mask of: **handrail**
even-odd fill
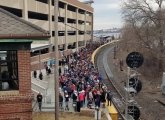
[[[48,82],[47,81],[43,81],[39,80],[41,81],[37,80],[33,80],[32,78],[31,82],[34,84],[36,84],[46,89],[48,88]]]
[[[36,100],[33,106],[32,105],[32,110],[35,111],[37,111],[33,109],[36,107],[37,103],[37,102]]]

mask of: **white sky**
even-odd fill
[[[121,9],[120,6],[121,0],[94,0],[94,4],[93,2],[92,6],[94,9],[94,30],[103,29],[107,29],[116,27],[118,28],[122,27],[121,13]],[[81,1],[90,1],[88,0],[78,0]]]

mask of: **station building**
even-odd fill
[[[32,104],[33,96],[31,88],[31,67],[30,65],[31,59],[30,57],[31,43],[36,40],[44,40],[48,41],[48,40],[50,36],[47,31],[46,31],[39,27],[16,16],[0,8],[0,120],[32,120]]]

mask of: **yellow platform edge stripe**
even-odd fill
[[[116,40],[112,41],[103,45],[99,47],[92,53],[91,61],[94,65],[95,57],[98,52],[99,51],[106,46],[110,44],[113,44],[119,41],[120,40]]]
[[[113,103],[112,102],[110,107],[110,104],[108,107],[108,102],[106,100],[106,104],[105,104],[108,109],[109,113],[116,113],[114,114],[118,113]]]
[[[105,105],[108,110],[109,113],[112,119],[113,120],[118,120],[118,112],[112,102],[110,107],[109,105],[108,107],[107,100]],[[113,44],[119,41],[120,40],[115,40],[117,41],[113,41],[103,45],[96,49],[92,54],[91,59],[91,61],[94,65],[95,57],[100,50],[106,46],[110,44]]]

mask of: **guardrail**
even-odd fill
[[[41,86],[46,89],[48,89],[48,82],[47,81],[39,80],[32,79],[31,82],[34,84]]]

